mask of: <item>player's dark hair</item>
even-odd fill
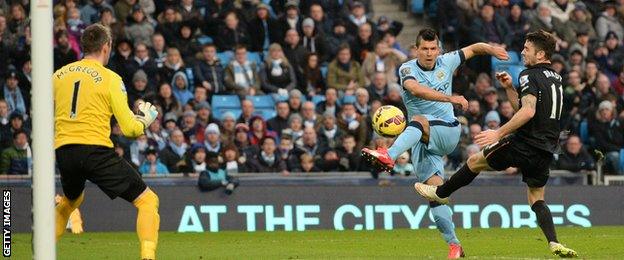
[[[423,40],[426,41],[438,41],[439,39],[438,35],[436,31],[430,28],[427,28],[420,30],[416,39],[415,46],[418,47]]]
[[[525,40],[532,43],[535,47],[536,51],[544,51],[546,59],[550,59],[555,52],[556,42],[555,38],[549,33],[543,30],[532,32],[527,34]]]
[[[85,55],[95,53],[99,53],[106,44],[110,44],[112,42],[112,38],[110,30],[102,24],[97,23],[89,26],[85,29],[81,37],[80,41],[82,49]]]

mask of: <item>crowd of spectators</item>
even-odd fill
[[[400,46],[396,39],[404,26],[383,16],[374,22],[371,1],[253,0],[54,0],[54,68],[59,68],[82,57],[79,41],[82,32],[89,24],[100,23],[112,29],[114,51],[107,67],[122,76],[127,90],[129,106],[134,108],[139,100],[153,102],[161,115],[136,141],[125,138],[114,121],[111,134],[116,151],[144,174],[154,175],[171,173],[204,171],[216,159],[227,172],[267,172],[368,171],[368,167],[361,161],[360,149],[365,146],[389,146],[393,141],[376,135],[371,127],[371,114],[381,105],[394,105],[404,110],[396,70],[402,63],[415,57],[414,46]],[[510,51],[520,52],[526,32],[543,28],[557,36],[557,54],[553,59],[553,66],[564,78],[565,97],[561,127],[571,132],[562,141],[563,153],[558,155],[553,168],[575,171],[595,169],[594,148],[606,154],[606,172],[621,173],[621,150],[624,146],[624,46],[624,6],[616,2],[553,0],[506,1],[434,0],[438,6],[433,24],[440,32],[446,49],[455,49],[479,41],[505,46]],[[31,39],[28,1],[1,1],[0,7],[0,73],[2,88],[0,94],[1,174],[24,174],[29,172],[32,155],[29,147],[31,78],[30,46]],[[479,148],[471,139],[482,129],[495,129],[509,120],[515,111],[493,79],[490,57],[480,57],[459,68],[454,78],[453,91],[470,100],[468,112],[455,111],[465,129],[457,150],[447,157],[447,169],[454,169]],[[219,110],[213,100],[221,95],[236,95],[241,106],[232,110]],[[394,172],[407,175],[415,171],[406,152],[400,159]],[[254,97],[271,96],[274,107],[259,109]]]

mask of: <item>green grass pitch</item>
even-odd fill
[[[416,230],[402,230],[388,231],[317,231],[295,232],[239,232],[229,231],[217,233],[186,233],[160,232],[158,259],[188,259],[227,258],[232,259],[293,259],[330,258],[334,259],[353,258],[380,258],[445,259],[448,250],[437,230],[424,229]],[[495,229],[474,229],[457,231],[469,259],[542,259],[553,258],[548,250],[540,229]],[[138,241],[134,232],[89,233],[80,235],[65,234],[57,247],[58,259],[139,259]],[[557,229],[560,241],[578,251],[581,259],[624,259],[624,225],[615,227],[595,227],[591,228],[561,227]],[[13,238],[13,259],[31,259],[31,234],[15,234]]]

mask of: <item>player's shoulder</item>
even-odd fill
[[[413,74],[417,68],[416,63],[417,60],[416,59],[412,59],[403,63],[399,68],[399,73],[401,77],[405,77],[405,76]]]

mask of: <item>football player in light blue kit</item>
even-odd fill
[[[477,55],[492,55],[499,59],[505,60],[509,58],[507,52],[503,47],[482,43],[477,43],[459,50],[440,55],[439,39],[436,32],[431,29],[422,29],[416,38],[417,58],[405,63],[399,68],[402,90],[402,98],[408,112],[409,123],[405,130],[400,134],[389,149],[381,148],[374,150],[363,148],[362,155],[377,168],[384,171],[390,171],[394,166],[394,161],[404,152],[411,149],[412,162],[419,182],[438,186],[443,184],[444,166],[443,157],[452,152],[455,148],[460,138],[461,127],[453,113],[453,104],[461,106],[465,110],[469,104],[463,96],[452,96],[452,79],[454,71],[464,60],[469,59]],[[455,259],[464,256],[463,250],[455,234],[451,209],[447,206],[431,201],[430,206],[437,227],[449,245],[449,259]]]

